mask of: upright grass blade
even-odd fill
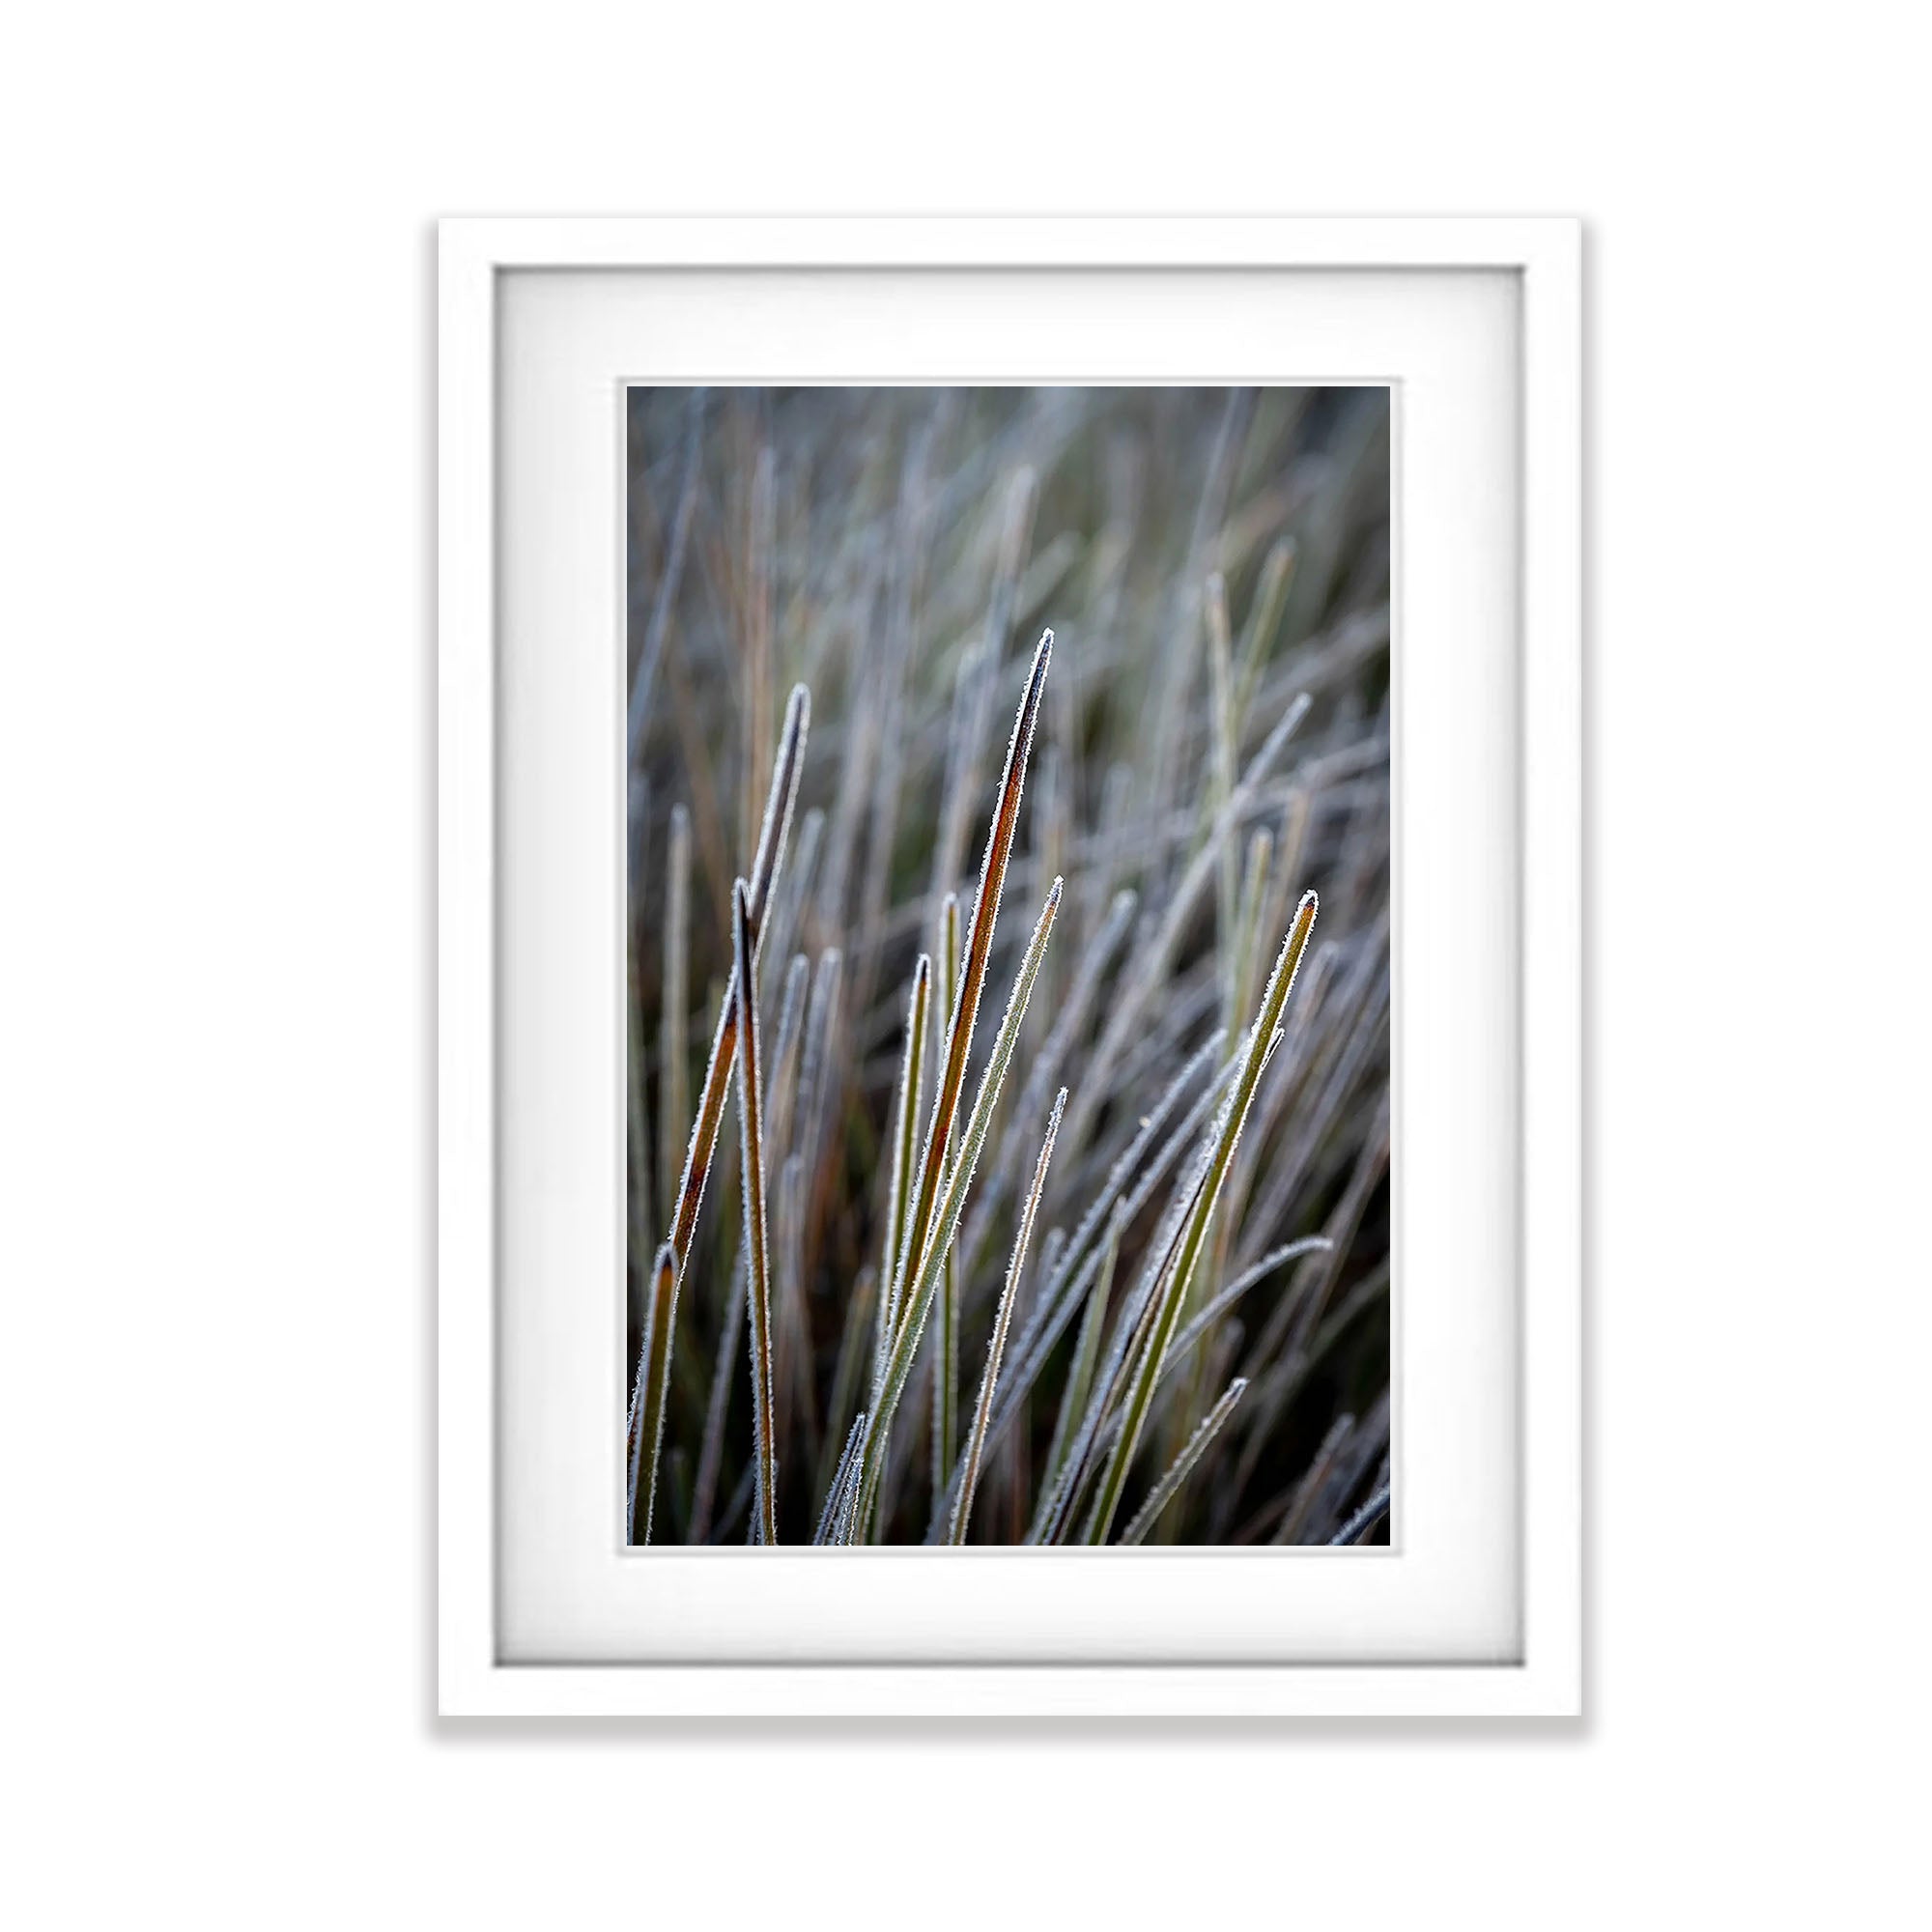
[[[1032,1537],[1039,1543],[1062,1543],[1094,1468],[1096,1443],[1131,1363],[1137,1362],[1158,1303],[1158,1291],[1169,1274],[1207,1179],[1211,1143],[1187,1179],[1178,1186],[1149,1250],[1151,1256],[1131,1295],[1123,1306],[1058,1486],[1040,1501]]]
[[[680,804],[672,811],[668,874],[660,1048],[660,1176],[662,1222],[668,1227],[675,1211],[676,1141],[690,1117],[690,1004],[689,963],[690,952],[691,824],[689,811]]]
[[[1282,537],[1271,548],[1263,565],[1241,641],[1236,686],[1237,715],[1246,709],[1277,629],[1292,580],[1296,549],[1293,537]]]
[[[1005,1378],[988,1435],[988,1450],[999,1448],[1062,1333],[1087,1296],[1105,1257],[1103,1249],[1090,1246],[1102,1223],[1122,1230],[1129,1226],[1183,1153],[1195,1142],[1221,1093],[1236,1071],[1233,1061],[1222,1067],[1135,1179],[1145,1151],[1159,1137],[1182,1094],[1204,1069],[1218,1060],[1223,1036],[1217,1032],[1199,1048],[1142,1123],[1132,1143],[1114,1163],[1105,1185],[1049,1267],[1038,1303],[1014,1348],[1015,1367]],[[1040,1540],[1037,1532],[1049,1515],[1056,1488],[1050,1479],[1039,1491],[1028,1542]],[[1076,1435],[1067,1456],[1078,1462],[1094,1439],[1090,1431]],[[1120,1365],[1109,1356],[1105,1373],[1110,1389]],[[955,1465],[951,1484],[955,1492],[961,1472]],[[1156,1240],[1171,1238],[1171,1225]]]
[[[1018,1346],[1019,1364],[1011,1375],[992,1423],[989,1441],[997,1447],[1018,1412],[1020,1401],[1043,1368],[1047,1356],[1094,1280],[1104,1256],[1092,1250],[1065,1293],[1059,1290],[1073,1254],[1082,1250],[1098,1223],[1110,1210],[1121,1229],[1130,1224],[1200,1132],[1235,1067],[1231,1062],[1208,1085],[1126,1193],[1120,1190],[1195,1072],[1218,1054],[1221,1036],[1217,1033],[1183,1071],[1112,1172],[1106,1188],[1090,1209],[1061,1257],[1058,1274],[1050,1275],[1041,1302]],[[1098,1378],[1104,1392],[1111,1392],[1122,1365],[1115,1357],[1125,1350],[1124,1338],[1107,1355]],[[1075,1435],[1067,1461],[1081,1466],[1094,1435],[1090,1427]],[[1156,1248],[1171,1240],[1179,1218],[1177,1208],[1166,1216],[1153,1243]],[[1053,1489],[1042,1489],[1034,1519],[1037,1524],[1048,1515]],[[1149,1285],[1146,1275],[1136,1293],[1136,1307],[1143,1305]]]
[[[1110,1076],[1121,1056],[1141,1030],[1146,1007],[1160,989],[1210,874],[1219,863],[1221,843],[1229,837],[1311,705],[1304,692],[1291,703],[1250,763],[1171,897],[1152,941],[1139,949],[1117,995],[1105,1029],[1083,1075],[1081,1090],[1065,1129],[1071,1151],[1078,1151],[1109,1089]]]
[[[681,1272],[686,1264],[715,1148],[740,1025],[740,982],[734,962],[732,980],[725,986],[703,1087],[684,1163],[670,1236]],[[781,863],[802,766],[810,714],[810,695],[802,684],[791,691],[756,855],[746,895],[746,913],[751,938],[747,965],[754,965],[771,889]]]
[[[1085,1539],[1094,1545],[1105,1543],[1139,1441],[1151,1401],[1224,1179],[1268,1055],[1278,1040],[1280,1021],[1317,914],[1318,899],[1313,892],[1304,895],[1264,994],[1219,1132],[1171,1268],[1155,1293],[1153,1321],[1126,1398],[1121,1435],[1101,1481]]]
[[[851,1470],[864,1431],[865,1417],[863,1413],[856,1418],[846,1437],[844,1447],[827,1490],[812,1541],[816,1547],[838,1540],[834,1533],[838,1522]]]
[[[854,1452],[848,1460],[838,1487],[837,1505],[829,1540],[836,1545],[848,1546],[856,1542],[859,1521],[858,1507],[863,1446],[867,1438],[867,1416],[862,1412],[855,1420],[852,1433]]]
[[[629,1161],[628,1209],[630,1261],[634,1266],[649,1249],[652,1241],[654,1206],[650,1148],[650,1119],[645,1099],[642,1066],[644,1019],[639,996],[636,941],[627,934],[627,1024],[626,1029],[627,1108],[626,1145]],[[627,1434],[634,1438],[637,1418],[636,1392],[627,1421]],[[648,1282],[640,1278],[639,1289],[644,1320],[648,1311]]]
[[[1156,1410],[1166,1398],[1159,1392],[1176,1371],[1190,1359],[1195,1349],[1219,1321],[1246,1292],[1287,1262],[1329,1250],[1334,1245],[1326,1236],[1307,1236],[1279,1248],[1216,1293],[1171,1342],[1157,1378]],[[1122,1417],[1118,1410],[1100,1431],[1096,1439],[1099,1452],[1107,1452],[1118,1438]],[[1258,1401],[1267,1394],[1264,1381],[1258,1390]]]
[[[992,1220],[1017,1176],[1022,1140],[1037,1132],[1046,1101],[1093,1007],[1101,980],[1127,933],[1139,897],[1129,889],[1115,895],[1104,923],[1089,945],[1040,1052],[1030,1067],[1018,1100],[1002,1134],[985,1181],[977,1198],[960,1244],[970,1278],[989,1236]]]
[[[777,1543],[771,1287],[767,1249],[756,1007],[753,996],[754,949],[746,881],[738,879],[733,888],[734,956],[733,971],[739,1011],[736,1059],[739,1076],[741,1179],[745,1231],[753,1412],[753,1452],[757,1472],[755,1518],[760,1539],[767,1547]]]
[[[952,1463],[957,1433],[957,1366],[959,1306],[957,1243],[947,1250],[935,1313],[932,1357],[931,1476],[933,1516],[938,1519],[945,1482]],[[959,968],[959,921],[957,894],[948,893],[942,909],[938,989],[941,1010],[950,1010],[956,996]],[[942,1150],[942,1161],[951,1158],[951,1145]]]
[[[896,1319],[899,1282],[897,1267],[909,1208],[913,1152],[930,1006],[931,960],[923,952],[916,962],[910,993],[895,1126],[884,1263],[878,1304],[878,1321],[872,1382],[875,1395],[883,1376]]]
[[[651,1293],[639,1367],[639,1419],[634,1443],[628,1484],[628,1540],[635,1544],[649,1545],[675,1324],[678,1284],[674,1253],[668,1242],[660,1247],[653,1266]]]
[[[1103,1253],[1098,1278],[1089,1294],[1055,1425],[1055,1430],[1041,1475],[1041,1494],[1050,1493],[1060,1476],[1071,1439],[1091,1389],[1118,1262],[1122,1221],[1117,1216]]]
[[[965,1454],[964,1477],[951,1519],[948,1541],[955,1547],[964,1543],[990,1419],[993,1398],[1018,1285],[1055,1140],[1066,1099],[1067,1089],[1059,1090],[1015,1234],[1011,1257],[997,1312],[978,1399],[972,1434]],[[934,1492],[941,1491],[949,1463],[939,1465]]]
[[[1205,594],[1212,702],[1208,799],[1211,823],[1218,823],[1233,795],[1236,780],[1236,718],[1225,582],[1218,570],[1208,578]],[[1227,835],[1218,839],[1217,946],[1223,989],[1223,1024],[1232,1028],[1240,1009],[1236,1005],[1239,973],[1238,875],[1240,861],[1233,836]]]
[[[893,1416],[905,1390],[937,1287],[944,1255],[955,1236],[964,1202],[1018,1036],[1028,1001],[1061,900],[1064,881],[1056,878],[1031,937],[968,1119],[957,1160],[952,1164],[920,1267],[906,1291],[879,1400],[864,1447],[865,1470],[860,1504],[861,1535],[868,1523],[885,1461]]]
[[[1247,1379],[1236,1378],[1193,1432],[1188,1440],[1122,1534],[1120,1547],[1137,1546],[1177,1492],[1248,1387]]]
[[[896,1272],[908,1282],[920,1274],[932,1233],[933,1213],[959,1103],[1005,878],[1017,827],[1026,762],[1031,750],[1053,642],[1053,631],[1042,632],[1017,713],[984,852],[957,994],[952,1009],[947,1042],[904,1244]],[[1056,881],[1052,902],[1057,907],[1060,887]]]

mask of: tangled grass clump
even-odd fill
[[[1388,411],[1382,390],[638,390],[631,392],[630,1397],[626,1519],[631,1542],[1134,1544],[1384,1541],[1389,1514]],[[987,756],[1004,689],[1014,720],[1003,765]],[[1030,935],[999,918],[1009,895],[1037,908]],[[1020,625],[1044,618],[1030,659],[1010,649]],[[976,881],[963,871],[977,825],[985,827]]]

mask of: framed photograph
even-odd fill
[[[1579,232],[1541,220],[451,220],[441,226],[440,377],[440,1696],[444,1715],[1574,1715],[1581,1709]]]

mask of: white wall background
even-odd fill
[[[0,1321],[2,1918],[12,1924],[781,1923],[841,1904],[858,1921],[1083,1920],[1529,1925],[1923,1923],[1928,1269],[1915,1211],[1927,1190],[1927,294],[1921,54],[1906,8],[1377,9],[753,8],[700,29],[700,9],[178,6],[17,13],[0,57]],[[1591,1717],[1573,1729],[442,1730],[429,1718],[431,242],[438,213],[634,212],[1579,212],[1591,220]]]

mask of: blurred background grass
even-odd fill
[[[729,961],[730,881],[751,866],[786,691],[805,682],[812,715],[796,814],[757,978],[769,1085],[790,1023],[789,1106],[772,1168],[782,1539],[808,1538],[859,1392],[856,1297],[880,1258],[893,1100],[914,954],[933,952],[945,892],[969,908],[1009,724],[1040,626],[1057,639],[987,998],[995,1017],[1034,912],[1056,872],[1066,895],[962,1238],[954,1401],[971,1406],[1006,1264],[1017,1188],[996,1183],[1038,1147],[1028,1070],[1048,1050],[1070,1096],[1014,1321],[1022,1339],[1046,1319],[1056,1258],[1117,1157],[1196,1051],[1233,1015],[1232,1053],[1299,892],[1316,888],[1322,909],[1282,1049],[1269,1068],[1189,1312],[1285,1242],[1323,1234],[1334,1245],[1265,1275],[1218,1319],[1169,1383],[1125,1500],[1131,1510],[1233,1374],[1251,1385],[1149,1541],[1326,1542],[1388,1478],[1389,411],[1384,389],[638,389],[629,393],[632,1352]],[[731,1270],[740,1245],[734,1130],[724,1133],[680,1297],[654,1540],[742,1540],[751,1490],[751,1399]],[[983,1477],[972,1540],[1019,1541],[1030,1520],[1079,1325],[1073,1312]],[[933,1518],[932,1362],[923,1362],[898,1419],[882,1532],[920,1542]],[[1169,915],[1239,775],[1300,692],[1313,705],[1275,767],[1247,791],[1208,865],[1213,883]],[[1122,1239],[1121,1280],[1139,1263],[1166,1195],[1159,1190]],[[1215,647],[1215,574],[1225,585],[1226,655]]]

